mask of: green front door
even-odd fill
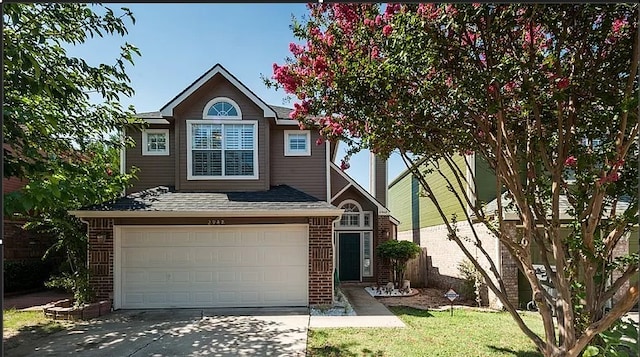
[[[360,281],[360,266],[361,258],[360,254],[361,250],[360,243],[360,233],[339,233],[339,281]]]

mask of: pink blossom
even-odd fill
[[[377,15],[375,18],[375,25],[377,26],[381,25],[382,21],[382,17],[381,15]]]
[[[565,159],[564,165],[570,167],[575,167],[577,164],[577,160],[574,156],[570,156]]]
[[[515,89],[516,85],[517,84],[513,81],[509,81],[511,82],[507,82],[503,87],[506,93],[507,92],[511,92]]]
[[[613,33],[617,33],[620,32],[621,29],[627,25],[628,25],[628,20],[619,18],[613,21],[612,29]]]
[[[373,48],[371,50],[371,58],[374,59],[378,59],[379,57],[379,50],[377,46],[373,46]]]
[[[343,160],[341,162],[340,168],[342,171],[346,170],[350,168],[350,164],[347,161]]]
[[[461,40],[462,45],[471,45],[475,44],[477,36],[476,32],[468,31],[463,35],[462,42]]]
[[[484,138],[485,136],[485,135],[484,131],[480,130],[479,130],[477,134],[479,136],[477,137]]]
[[[392,33],[393,29],[392,29],[391,25],[385,25],[382,31],[384,36],[388,36]]]
[[[568,87],[569,85],[569,79],[565,77],[562,77],[557,83],[558,90],[559,89],[564,89]]]
[[[453,80],[451,75],[449,75],[445,81],[445,85],[450,88],[453,86]]]
[[[321,137],[316,140],[316,145],[318,145],[318,146],[323,144],[324,143],[324,139]]]
[[[468,149],[464,151],[464,155],[465,155],[469,156],[474,154],[474,152],[475,151],[471,150]]]
[[[425,17],[430,20],[434,20],[437,19],[440,14],[440,8],[436,7],[436,5],[432,3],[422,4],[424,3],[422,3],[418,5],[418,7],[417,12],[420,16]]]
[[[333,46],[334,42],[334,35],[332,34],[327,34],[325,38],[325,40],[328,46]]]
[[[472,3],[472,6],[476,9],[480,7],[482,5],[479,3]]]
[[[298,56],[304,52],[304,47],[301,46],[292,42],[289,45],[290,52],[295,56]]]
[[[445,13],[450,16],[455,16],[458,14],[458,10],[456,9],[454,5],[450,4],[447,4],[445,8]]]

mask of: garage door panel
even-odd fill
[[[307,226],[277,226],[227,227],[142,228],[123,228],[120,240],[121,281],[120,285],[121,307],[126,308],[275,306],[307,306],[308,267]]]

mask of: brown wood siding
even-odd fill
[[[140,191],[146,189],[158,186],[175,186],[175,177],[174,164],[176,148],[172,145],[175,134],[172,125],[150,125],[148,129],[169,129],[169,156],[164,156],[142,155],[142,135],[141,131],[131,128],[127,128],[127,134],[134,139],[136,146],[127,148],[125,161],[127,172],[131,172],[131,167],[135,166],[139,169],[137,172],[137,180],[134,180],[134,185],[126,191],[127,193]]]
[[[368,199],[362,194],[354,187],[352,186],[344,192],[337,197],[332,203],[333,205],[337,207],[344,201],[348,199],[354,200],[359,203],[364,211],[373,211],[374,215],[377,215],[377,206]]]
[[[332,197],[336,195],[339,192],[346,186],[350,183],[345,179],[345,178],[333,169],[331,169],[330,177],[331,181],[331,193]]]
[[[177,168],[177,188],[181,191],[206,191],[221,192],[244,191],[257,191],[268,190],[270,186],[269,177],[269,159],[268,155],[269,141],[269,127],[268,120],[260,108],[221,75],[216,75],[174,109],[174,116],[177,122],[179,138],[179,152]],[[258,120],[257,134],[258,148],[258,179],[224,180],[187,180],[187,146],[186,120],[196,120],[201,119],[205,105],[212,99],[218,97],[227,97],[233,100],[239,105],[243,120]]]
[[[275,186],[285,184],[322,200],[326,200],[326,149],[325,144],[320,145],[316,145],[316,141],[319,137],[318,131],[310,130],[310,142],[311,156],[284,156],[284,130],[297,130],[299,128],[295,126],[279,126],[273,125],[271,129],[271,136],[270,140],[271,152],[271,184]]]
[[[224,221],[224,225],[218,225],[216,226],[233,225],[266,224],[308,224],[310,218],[306,217],[288,217],[283,217],[198,217],[187,217],[165,218],[154,218],[150,217],[144,218],[117,218],[113,221],[115,225],[209,225],[209,220],[217,220]]]

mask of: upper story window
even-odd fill
[[[153,155],[164,156],[169,155],[169,129],[147,129],[142,131],[142,155]]]
[[[211,120],[187,120],[187,150],[188,180],[222,179],[257,179],[257,121],[226,121],[222,123]]]
[[[284,145],[285,149],[284,156],[311,156],[310,141],[310,132],[307,130],[303,131],[299,130],[285,130],[284,135]]]
[[[360,205],[356,202],[352,200],[346,200],[340,204],[339,208],[343,209],[344,211],[340,220],[338,224],[340,228],[355,229],[371,229],[372,225],[372,211],[363,211]]]
[[[219,97],[210,101],[205,105],[203,113],[203,119],[241,119],[242,115],[239,106],[232,100],[228,98],[224,97]]]

